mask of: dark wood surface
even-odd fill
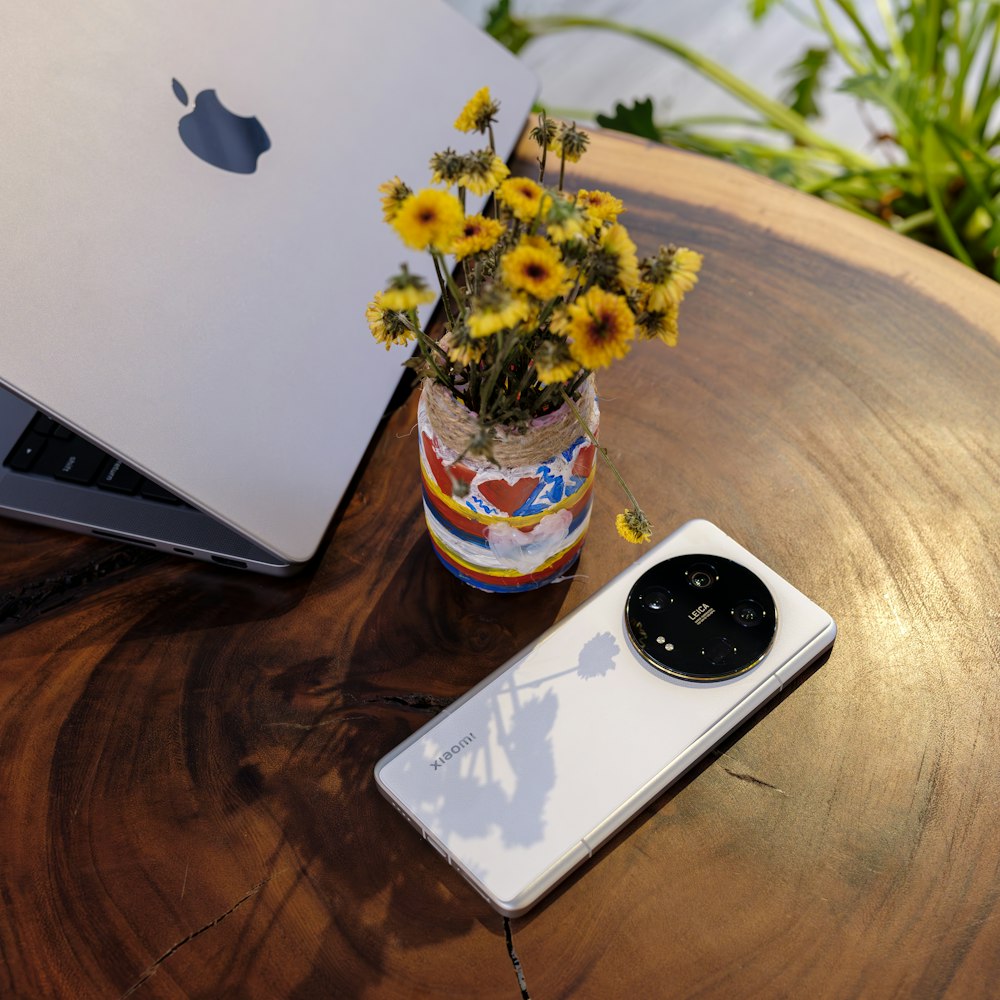
[[[733,167],[611,136],[597,136],[570,183],[619,192],[641,252],[673,239],[706,253],[702,282],[684,307],[679,348],[643,345],[602,380],[602,436],[662,535],[694,515],[712,519],[831,612],[841,629],[832,656],[644,814],[534,912],[506,926],[379,797],[371,768],[382,754],[626,566],[638,552],[616,538],[611,520],[622,504],[610,476],[599,473],[594,519],[576,580],[526,596],[493,597],[464,588],[435,563],[421,520],[413,398],[391,416],[316,565],[291,581],[270,581],[28,526],[0,523],[0,816],[0,997],[535,997],[993,997],[1000,981],[1000,813],[996,767],[1000,718],[997,513],[1000,506],[1000,289],[943,256]]]

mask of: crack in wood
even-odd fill
[[[141,975],[137,981],[122,994],[121,1000],[125,1000],[143,986],[156,972],[160,966],[180,949],[194,940],[207,931],[217,926],[238,909],[248,900],[255,895],[274,878],[280,873],[276,872],[254,885],[227,910],[211,921],[187,935],[160,955]]]
[[[727,774],[739,780],[748,782],[777,792],[782,795],[787,797],[787,793],[779,787],[758,778],[748,773],[738,772],[727,767],[723,767]]]
[[[512,932],[509,918],[504,917],[503,924],[508,954],[511,960],[516,976],[521,995],[522,1000],[530,1000],[530,995],[527,988],[526,981],[521,964],[514,946]]]
[[[67,568],[59,573],[36,581],[23,584],[16,589],[0,593],[0,633],[7,633],[29,624],[51,611],[64,606],[92,592],[94,586],[111,577],[116,577],[130,570],[141,569],[158,558],[157,554],[131,546],[115,546],[103,548],[98,558]]]

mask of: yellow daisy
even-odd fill
[[[565,382],[572,378],[580,369],[579,363],[572,357],[565,342],[546,340],[541,343],[534,354],[537,382],[546,385]]]
[[[499,103],[492,99],[488,87],[483,87],[477,91],[467,103],[454,123],[456,129],[463,132],[474,132],[485,133],[490,125],[494,121],[499,110]]]
[[[629,236],[624,226],[615,222],[601,234],[600,245],[604,255],[614,261],[614,283],[619,284],[625,292],[635,289],[639,283],[639,270],[636,246]]]
[[[638,508],[629,508],[616,516],[616,527],[620,536],[631,543],[636,544],[647,542],[652,538],[652,526],[645,514]]]
[[[456,330],[450,330],[441,338],[440,345],[444,350],[453,364],[463,367],[469,367],[477,363],[482,357],[486,348],[486,342],[482,339],[474,339],[467,328],[463,327]]]
[[[662,311],[643,311],[637,317],[637,326],[641,337],[648,340],[657,339],[672,347],[677,345],[679,335],[678,324],[678,306],[669,303],[667,308]],[[640,286],[641,293],[645,286]]]
[[[532,222],[537,215],[541,206],[544,192],[540,186],[529,178],[523,177],[513,177],[505,180],[500,184],[497,194],[499,202],[509,209],[516,218],[522,222]]]
[[[642,266],[643,291],[647,309],[651,311],[665,311],[669,305],[678,305],[686,293],[692,289],[697,282],[703,255],[684,247],[671,246],[661,247],[656,257],[644,260]]]
[[[616,359],[624,357],[628,352],[635,334],[635,319],[625,299],[621,296],[608,292],[598,286],[594,286],[567,308],[565,320],[560,329],[569,339],[569,350],[573,358],[583,367],[591,370],[608,366]]]
[[[391,222],[405,244],[415,250],[431,249],[440,252],[449,252],[452,242],[461,232],[464,215],[460,202],[455,196],[447,192],[429,188],[410,195],[403,201]]]
[[[397,311],[390,309],[385,306],[382,292],[376,292],[374,297],[366,309],[365,315],[371,333],[376,341],[385,345],[387,351],[394,345],[403,345],[416,338],[415,334],[405,325],[404,318]]]
[[[382,293],[381,302],[383,308],[395,311],[404,312],[416,308],[421,304],[433,302],[437,296],[431,289],[413,284],[404,287],[392,288],[387,289]]]
[[[577,128],[575,123],[569,124],[563,123],[558,132],[550,138],[548,145],[550,151],[569,162],[579,162],[589,142],[589,137],[586,132]]]
[[[381,200],[384,221],[391,223],[397,214],[402,203],[412,193],[411,189],[397,176],[379,186],[378,189],[381,195]]]
[[[558,250],[543,239],[524,240],[501,258],[501,268],[505,284],[513,290],[526,292],[538,299],[544,300],[554,298],[562,293],[566,284],[568,273],[560,258]]]
[[[500,297],[496,299],[477,302],[474,310],[467,318],[470,336],[475,339],[486,337],[505,329],[511,328],[528,319],[531,313],[529,306],[524,300],[511,297]]]
[[[577,205],[585,210],[590,218],[598,222],[615,223],[618,217],[625,209],[622,201],[607,192],[596,190],[591,191],[582,189],[577,192],[576,199]]]
[[[462,171],[458,178],[458,184],[464,187],[472,194],[480,196],[493,192],[501,182],[509,176],[510,172],[507,164],[488,149],[468,154],[462,159]]]
[[[560,195],[553,198],[546,195],[543,207],[543,215],[546,226],[546,233],[553,242],[561,244],[574,240],[585,240],[593,233],[593,225],[571,197]]]
[[[457,238],[453,241],[451,251],[455,256],[456,260],[461,260],[469,256],[492,249],[506,230],[502,222],[476,214],[465,218],[461,232]]]
[[[447,186],[457,183],[463,171],[464,156],[448,146],[444,151],[434,153],[429,164],[432,173],[431,182],[435,184],[443,184]]]

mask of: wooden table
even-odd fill
[[[991,997],[1000,989],[998,510],[1000,506],[1000,288],[941,255],[734,167],[604,134],[573,173],[572,185],[613,189],[626,199],[629,229],[644,253],[671,239],[707,254],[700,288],[685,304],[680,347],[645,344],[601,381],[604,440],[663,535],[693,515],[713,519],[833,614],[841,630],[831,657],[649,810],[533,913],[506,924],[379,797],[371,773],[378,757],[622,569],[638,554],[615,536],[611,519],[622,503],[610,476],[600,476],[590,538],[574,581],[523,596],[495,598],[461,586],[436,563],[422,525],[412,398],[389,418],[316,566],[291,581],[266,580],[8,522],[0,526],[3,634],[0,640],[0,997],[510,998],[753,997]]]

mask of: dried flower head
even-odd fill
[[[506,164],[489,149],[467,153],[462,159],[461,172],[458,178],[458,184],[473,194],[479,196],[493,192],[501,182],[509,176],[510,171]]]
[[[453,241],[452,251],[457,261],[492,249],[500,239],[506,229],[499,220],[487,218],[480,214],[465,217],[460,235]]]
[[[569,341],[569,352],[581,367],[593,370],[608,366],[615,360],[627,355],[635,334],[635,319],[624,297],[607,291],[595,285],[568,307],[562,331]]]
[[[562,159],[571,162],[578,162],[584,153],[589,142],[589,137],[587,133],[577,127],[575,122],[570,124],[563,123],[556,134],[549,141],[548,148]]]
[[[444,184],[450,186],[458,183],[464,168],[464,156],[448,146],[445,150],[436,153],[432,156],[429,164],[432,172],[431,182],[435,184]]]
[[[669,304],[678,306],[686,293],[692,289],[697,281],[702,262],[702,255],[687,248],[671,245],[661,248],[656,256],[643,263],[641,274],[647,309],[662,310]]]
[[[381,304],[383,308],[399,312],[404,312],[415,309],[420,305],[432,302],[436,299],[436,295],[427,285],[423,278],[410,272],[407,265],[403,264],[400,271],[389,280],[387,288],[381,295]]]
[[[379,186],[384,221],[392,223],[401,205],[412,192],[408,186],[397,176]]]
[[[391,222],[405,244],[415,250],[428,249],[443,253],[449,251],[452,243],[461,231],[464,215],[460,202],[450,193],[428,188],[410,195],[403,201]]]
[[[619,534],[622,538],[631,543],[636,544],[647,542],[652,538],[652,526],[648,519],[640,508],[629,508],[616,516],[616,527]]]
[[[454,127],[461,132],[471,132],[486,133],[492,123],[496,121],[496,117],[499,111],[499,103],[492,99],[488,87],[483,87],[469,100],[454,123]]]
[[[416,338],[415,332],[408,326],[405,315],[397,311],[386,308],[382,300],[383,292],[376,292],[374,297],[366,309],[366,320],[373,337],[376,341],[385,345],[387,351],[394,345],[405,345]]]

